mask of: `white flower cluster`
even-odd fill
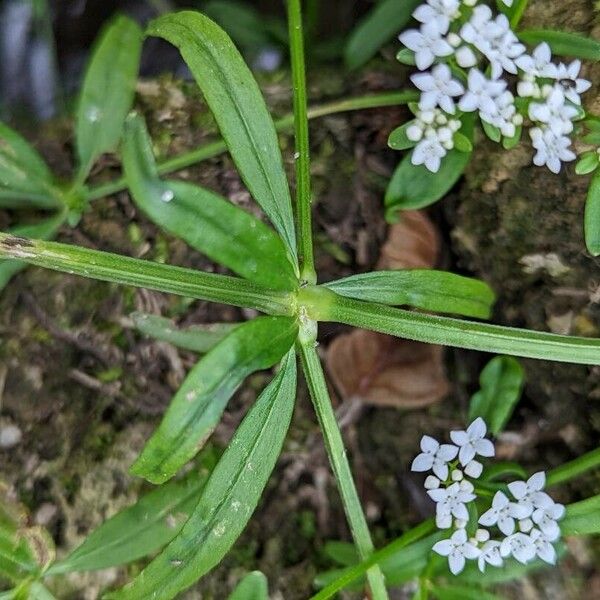
[[[569,135],[574,129],[573,121],[582,115],[580,95],[590,88],[591,83],[579,77],[581,62],[575,61],[569,65],[553,63],[550,47],[545,43],[540,44],[530,55],[512,30],[505,14],[494,15],[490,7],[475,0],[427,0],[412,13],[421,24],[420,28],[407,30],[399,36],[400,41],[413,52],[417,69],[426,72],[413,75],[411,79],[421,93],[418,110],[427,113],[435,109],[442,110],[447,119],[456,118],[457,109],[463,113],[477,112],[489,133],[491,127],[498,141],[503,137],[516,143],[520,137],[524,119],[528,118],[533,123],[529,133],[536,152],[533,162],[539,166],[546,165],[552,172],[559,173],[562,162],[575,160]],[[438,130],[429,128],[428,135],[413,141],[417,142],[412,159],[413,164],[423,164],[432,172],[438,172],[443,157],[455,146],[446,140],[447,132],[442,128],[442,138],[436,134]],[[515,95],[509,89],[505,74],[519,76]],[[418,114],[416,123],[422,126],[422,120]],[[503,0],[508,7],[513,0]]]
[[[478,500],[475,487],[469,478],[475,480],[482,474],[483,466],[475,457],[494,457],[495,451],[493,443],[486,438],[487,427],[483,419],[478,418],[464,431],[451,431],[450,436],[453,444],[440,444],[430,436],[423,436],[421,443],[421,452],[413,461],[411,469],[417,472],[433,471],[433,475],[428,475],[424,483],[428,494],[436,504],[436,526],[441,529],[455,528],[450,538],[437,542],[433,547],[433,551],[448,558],[450,571],[456,575],[464,569],[467,560],[477,560],[479,569],[484,572],[486,565],[501,567],[505,558],[511,556],[524,564],[538,557],[549,564],[556,563],[556,553],[552,544],[560,538],[559,521],[564,515],[565,509],[563,505],[555,503],[549,495],[543,491],[545,484],[545,472],[535,473],[527,482],[518,481],[507,484],[512,500],[502,490],[495,493],[490,508],[480,516],[477,522],[481,527],[477,529],[473,537],[469,538],[467,531],[471,517],[468,505]],[[496,527],[504,537],[493,541],[487,528]]]

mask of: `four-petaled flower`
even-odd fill
[[[418,21],[425,24],[430,22],[435,21],[438,26],[440,31],[445,34],[448,30],[451,21],[455,19],[460,13],[460,0],[426,0],[426,3],[419,6],[413,13],[413,17]]]
[[[484,572],[486,563],[496,567],[501,567],[503,564],[503,560],[500,554],[500,542],[494,540],[490,540],[485,542],[480,551],[480,554],[478,558],[478,567],[481,572]]]
[[[565,508],[562,504],[555,503],[545,508],[537,508],[532,515],[532,520],[539,528],[544,535],[546,539],[552,542],[557,540],[560,536],[560,529],[557,521],[561,519],[565,513]]]
[[[592,83],[585,79],[579,77],[581,66],[580,60],[576,60],[567,66],[562,63],[558,65],[555,77],[562,88],[566,98],[575,104],[580,105],[581,101],[580,95],[590,89]]]
[[[515,61],[516,65],[523,71],[529,75],[535,77],[551,78],[554,79],[557,75],[557,66],[552,62],[552,58],[550,46],[545,42],[541,42],[534,50],[531,56],[525,54],[519,57]]]
[[[571,145],[571,141],[567,136],[558,135],[549,128],[545,129],[535,127],[530,130],[530,136],[532,140],[532,145],[537,151],[533,161],[535,165],[540,166],[546,165],[553,173],[557,174],[561,171],[562,162],[575,160],[576,156],[574,152],[570,149]]]
[[[433,547],[433,551],[443,556],[447,556],[450,571],[455,575],[461,572],[464,568],[467,559],[473,559],[478,558],[480,551],[475,545],[468,540],[466,531],[463,529],[457,529],[449,539],[439,541]]]
[[[423,472],[430,470],[441,480],[444,481],[448,478],[448,462],[456,458],[458,451],[458,447],[448,444],[440,444],[432,437],[426,435],[421,438],[421,447],[422,453],[416,456],[412,463],[411,468],[412,471]]]
[[[431,489],[427,493],[436,503],[436,524],[441,529],[445,529],[451,527],[453,517],[457,519],[466,521],[470,518],[466,504],[476,499],[476,497],[472,492],[472,487],[466,487],[456,482],[445,488]]]
[[[511,555],[517,560],[522,563],[525,564],[533,559],[536,555],[536,545],[530,536],[520,532],[507,536],[501,543],[500,548],[500,553],[503,558],[505,558]]]
[[[423,24],[420,30],[407,30],[399,36],[399,39],[404,45],[415,53],[415,61],[419,70],[424,70],[430,67],[437,57],[441,57],[450,56],[454,51],[452,47],[443,36],[444,31],[435,20],[427,23]]]
[[[419,108],[424,111],[431,110],[439,106],[448,113],[454,114],[455,110],[455,103],[453,98],[459,96],[464,93],[464,87],[459,82],[452,78],[452,74],[450,68],[444,64],[439,64],[434,67],[430,73],[421,73],[413,75],[411,79],[417,88],[422,91],[419,103]]]
[[[531,513],[527,507],[511,502],[503,492],[497,491],[492,501],[492,507],[479,517],[479,523],[487,527],[497,525],[500,530],[504,535],[508,536],[514,533],[515,529],[515,519],[526,519]]]
[[[487,428],[483,419],[479,417],[469,425],[466,431],[451,431],[450,436],[455,445],[460,446],[459,457],[460,462],[464,467],[477,455],[485,457],[493,457],[495,453],[494,447],[491,441],[485,439]]]
[[[540,559],[550,564],[556,564],[556,552],[551,542],[543,532],[535,528],[530,535],[530,538],[535,548],[536,554]]]
[[[542,491],[544,489],[546,480],[545,473],[541,471],[532,475],[526,482],[522,481],[513,482],[508,484],[509,490],[518,503],[529,510],[529,514],[533,513],[534,509],[543,509],[550,508],[554,503],[551,497],[546,493]]]

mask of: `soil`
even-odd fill
[[[17,425],[24,437],[15,447],[0,452],[1,475],[31,512],[32,520],[49,528],[60,556],[81,542],[92,529],[137,498],[148,487],[128,474],[128,468],[159,421],[174,391],[197,357],[135,333],[129,313],[142,310],[171,317],[182,325],[239,320],[253,316],[246,311],[29,268],[17,277],[0,297],[0,426]],[[485,279],[498,294],[495,322],[571,334],[600,336],[600,267],[585,251],[581,229],[587,178],[575,176],[572,165],[558,177],[532,166],[528,142],[507,153],[481,138],[466,176],[449,197],[429,210],[445,241],[441,266]],[[304,600],[311,594],[314,575],[335,566],[322,550],[326,540],[350,538],[306,390],[301,382],[293,423],[281,458],[258,509],[245,532],[223,563],[182,598],[223,600],[246,570],[261,569],[268,577],[273,598]],[[382,206],[383,189],[399,157],[386,144],[389,132],[407,116],[401,107],[327,117],[311,124],[318,270],[322,281],[373,268],[386,235]],[[462,427],[470,394],[477,389],[477,377],[489,355],[450,349],[445,355],[452,389],[445,401],[424,410],[364,409],[344,431],[359,489],[378,547],[431,513],[432,506],[408,468],[423,433],[443,437],[450,428]],[[600,369],[526,360],[527,386],[507,432],[499,439],[500,454],[523,463],[531,471],[553,467],[598,446],[600,427]],[[206,270],[224,271],[147,221],[124,192],[95,202],[76,228],[61,230],[60,241]],[[167,76],[139,82],[136,107],[146,116],[159,155],[168,157],[212,139],[217,129],[194,85]],[[508,597],[589,599],[600,596],[600,577],[593,568],[600,554],[598,541],[568,540],[570,555],[556,568],[506,587]],[[311,102],[403,87],[408,74],[386,53],[361,74],[344,79],[338,70],[319,69],[310,81]],[[177,176],[214,189],[245,209],[258,213],[229,159],[224,155],[183,171]],[[555,26],[589,33],[593,23],[591,2],[546,3],[532,0],[525,26]],[[97,599],[102,588],[122,583],[141,567],[136,566],[62,578],[52,587],[60,600]],[[263,373],[253,376],[233,399],[206,452],[218,454],[269,377]],[[67,176],[72,166],[72,123],[52,122],[36,140],[55,172]],[[262,77],[261,84],[274,114],[286,114],[290,106],[290,82],[287,72]],[[599,473],[557,490],[556,500],[568,503],[600,492]],[[107,156],[94,172],[95,183],[118,176],[118,159]],[[320,332],[321,351],[345,328],[325,325]],[[287,166],[293,173],[292,137],[281,135]],[[589,92],[590,109],[600,114],[600,89]],[[10,215],[0,212],[0,229],[10,226]],[[393,598],[410,598],[411,589],[400,589]],[[598,66],[587,77],[599,81]]]

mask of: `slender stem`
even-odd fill
[[[354,582],[364,574],[368,569],[377,564],[381,564],[388,559],[392,557],[403,548],[435,532],[436,528],[435,523],[433,519],[429,519],[410,530],[386,546],[376,551],[366,560],[355,566],[344,570],[342,575],[337,579],[311,598],[311,600],[327,600]]]
[[[81,275],[90,278],[161,291],[188,297],[255,309],[272,315],[292,315],[295,311],[295,303],[292,295],[271,290],[242,279],[147,261],[70,245],[27,239],[8,234],[0,233],[0,257],[15,259],[47,268],[71,274]]]
[[[309,317],[317,321],[336,322],[418,341],[515,356],[581,364],[600,365],[600,339],[560,335],[445,317],[435,316],[357,300],[340,296],[322,287],[308,286],[300,291],[299,302],[304,305]]]
[[[314,345],[314,341],[308,340],[300,345],[300,350],[305,376],[310,390],[311,396],[324,438],[329,458],[342,499],[345,511],[359,555],[364,561],[372,556],[374,549],[368,527],[353,479],[344,444],[328,392],[321,364]],[[381,569],[373,564],[367,573],[373,600],[383,600],[388,598]]]
[[[600,467],[600,448],[598,448],[554,469],[547,474],[547,486],[552,486],[564,483],[592,469]]]
[[[333,102],[311,108],[308,112],[308,119],[320,118],[332,114],[399,105],[418,100],[418,96],[415,92],[408,90],[374,94]],[[225,142],[220,139],[167,160],[158,165],[158,173],[163,175],[175,172],[226,152],[227,148]],[[93,201],[127,189],[126,179],[122,177],[113,181],[90,188],[87,195],[88,201]],[[294,124],[294,115],[286,115],[274,123],[278,132],[289,130]]]
[[[296,215],[298,239],[298,252],[301,263],[301,278],[309,284],[317,283],[314,262],[312,232],[312,209],[310,165],[309,132],[308,128],[306,79],[304,49],[304,37],[301,7],[301,0],[288,0],[288,17],[292,71],[296,151],[295,155],[296,165]]]

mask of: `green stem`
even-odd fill
[[[558,467],[549,472],[547,476],[547,487],[564,483],[592,469],[600,467],[600,448],[596,449],[580,457]]]
[[[273,315],[292,315],[295,311],[295,303],[292,294],[280,293],[242,279],[147,261],[70,245],[27,239],[8,234],[0,233],[0,257],[15,259],[47,268],[71,274],[81,275],[89,278],[161,291],[188,297],[255,309]]]
[[[600,339],[567,336],[488,324],[446,317],[434,316],[339,296],[325,288],[308,286],[302,290],[299,297],[300,303],[304,305],[309,317],[317,321],[336,322],[418,341],[500,354],[572,363],[600,365]]]
[[[321,364],[315,348],[315,342],[309,338],[300,344],[300,350],[304,372],[318,419],[320,424],[329,458],[342,499],[345,511],[359,555],[364,560],[370,559],[373,555],[374,549],[370,534],[353,479],[340,431],[328,392]],[[379,567],[373,562],[367,573],[373,600],[384,600],[388,598],[382,573]]]
[[[294,113],[296,152],[295,156],[296,172],[296,215],[298,238],[298,251],[301,267],[301,279],[310,284],[316,284],[316,274],[314,264],[312,232],[312,208],[310,166],[309,132],[308,128],[306,78],[304,50],[304,35],[300,0],[288,0],[288,17],[293,86]]]
[[[340,577],[311,598],[311,600],[328,600],[361,577],[368,569],[377,564],[381,564],[392,557],[401,549],[415,542],[436,531],[435,523],[433,519],[429,519],[410,530],[386,546],[375,552],[366,560],[355,566],[346,569]]]
[[[338,113],[393,106],[399,105],[418,100],[418,95],[412,91],[397,91],[368,95],[334,102],[315,107],[308,111],[308,119],[314,119]],[[226,152],[227,148],[225,142],[221,140],[217,140],[201,147],[174,157],[163,162],[158,165],[158,173],[163,175],[175,172]],[[87,195],[88,201],[93,201],[119,192],[127,189],[126,178],[122,177],[114,181],[90,188]],[[278,132],[289,130],[294,124],[294,115],[286,115],[274,123]]]

